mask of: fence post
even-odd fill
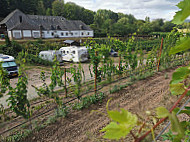
[[[160,50],[160,53],[158,57],[159,59],[157,69],[158,72],[159,70],[160,60],[162,51],[163,43],[163,37],[162,37]]]
[[[95,83],[94,85],[95,89],[94,87],[95,94],[96,96],[97,90],[97,63],[95,66],[95,80],[94,84]],[[97,56],[97,51],[95,51],[95,56]]]
[[[120,64],[121,60],[121,53],[119,56],[119,81],[121,77],[121,62]]]
[[[67,99],[67,92],[66,79],[66,68],[64,68],[64,78],[65,86],[64,84],[65,91],[65,95]]]

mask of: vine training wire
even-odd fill
[[[168,122],[168,123],[165,127],[158,135],[155,139],[155,140],[159,140],[157,139],[164,133],[166,129],[170,126],[171,122]],[[177,115],[181,112],[190,101],[190,97],[183,105],[177,113]],[[189,138],[190,140],[190,137]],[[153,142],[154,142],[154,141],[153,140]]]
[[[0,133],[0,135],[4,134],[10,131],[23,125],[29,122],[28,120],[24,122],[11,128]],[[30,120],[34,120],[34,119],[39,117],[43,115],[48,113],[49,112],[50,112],[58,107],[56,107],[56,106],[52,108],[51,108],[48,110],[38,115],[31,118]],[[134,73],[133,73],[129,75],[128,75],[125,77],[118,79],[121,80],[122,80],[130,77],[131,75],[134,76],[138,74],[138,72]],[[64,105],[65,105],[77,99],[76,97],[64,103]],[[91,92],[92,92],[94,91],[89,91],[81,95],[81,97]],[[146,68],[145,66],[145,70],[141,71],[144,72],[148,71],[147,70],[151,69],[151,67],[147,69]],[[183,59],[182,58],[180,59],[179,59],[171,61],[172,62],[178,61]],[[106,86],[112,83],[117,82],[117,80],[113,81],[112,82],[107,84]],[[97,91],[101,90],[103,87],[100,86]],[[111,91],[105,91],[107,92],[102,92],[104,93],[108,93]],[[156,65],[153,65],[152,68],[156,67]]]

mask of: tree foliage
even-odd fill
[[[175,25],[168,21],[164,23],[163,19],[157,19],[151,22],[149,17],[146,17],[145,20],[138,20],[133,16],[135,15],[129,14],[117,13],[110,10],[102,9],[100,9],[96,12],[94,12],[78,5],[72,2],[70,2],[64,3],[64,0],[31,0],[33,1],[27,0],[1,0],[0,3],[0,17],[5,17],[11,12],[16,9],[20,9],[23,12],[27,14],[43,15],[54,16],[62,16],[67,19],[70,20],[80,20],[82,21],[91,27],[94,31],[96,37],[115,36],[126,36],[130,34],[136,33],[141,34],[148,34],[152,32],[170,32],[173,28]]]

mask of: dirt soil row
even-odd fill
[[[92,109],[102,113],[106,113],[106,104],[108,99],[112,98],[112,99],[109,105],[109,109],[116,109],[123,108],[128,110],[133,113],[137,114],[141,116],[145,116],[145,111],[150,110],[148,111],[153,111],[160,106],[164,106],[169,109],[179,97],[175,96],[171,96],[169,89],[169,83],[171,79],[172,74],[174,71],[174,69],[156,73],[153,77],[150,77],[144,80],[139,81],[132,85],[125,88],[117,93],[111,94],[106,98],[102,104],[93,105],[89,108],[81,111],[77,111],[73,112],[66,118],[58,120],[57,122],[39,131],[34,132],[31,136],[23,141],[38,142],[84,142],[103,141],[102,136],[103,134],[99,132],[104,126],[110,122],[110,121],[106,116],[99,113],[91,113]],[[127,137],[124,141],[128,142],[133,141],[132,137]],[[168,78],[165,77],[168,75]]]

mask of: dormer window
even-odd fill
[[[21,24],[22,22],[22,16],[19,16],[19,20]]]
[[[79,25],[79,29],[82,30],[83,30],[83,25]]]
[[[59,30],[61,29],[59,25],[56,25],[56,29]]]

